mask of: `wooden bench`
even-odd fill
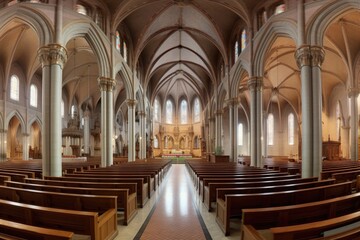
[[[359,211],[342,216],[320,221],[302,224],[290,226],[280,227],[270,229],[272,236],[273,240],[283,240],[306,239],[321,238],[324,232],[338,228],[346,226],[352,223],[359,222],[360,220],[360,212]],[[353,230],[349,230],[342,233],[335,234],[343,240],[347,234],[350,239],[357,239],[352,237],[360,235],[359,232],[360,230],[358,226],[355,231]],[[328,239],[335,239],[331,235]]]
[[[124,224],[127,225],[135,216],[137,212],[136,183],[126,183],[119,186],[123,188],[88,188],[78,187],[70,186],[72,187],[58,186],[45,185],[26,183],[22,183],[9,181],[5,181],[5,185],[11,187],[51,192],[68,193],[89,195],[117,196],[117,206],[118,210],[121,209],[124,211]]]
[[[143,175],[139,174],[133,175],[134,174],[128,175],[115,175],[105,174],[98,173],[100,174],[92,173],[88,173],[90,174],[84,173],[76,173],[74,174],[65,174],[64,177],[68,177],[85,178],[94,178],[101,179],[105,181],[107,181],[103,179],[109,179],[109,178],[113,179],[122,178],[143,178],[144,180],[144,187],[146,183],[147,189],[147,193],[149,199],[155,191],[155,180],[149,175]],[[49,178],[44,178],[47,179]]]
[[[335,198],[325,200],[287,206],[271,207],[265,208],[243,209],[242,212],[242,220],[243,226],[247,225],[247,226],[251,225],[253,229],[252,228],[251,232],[255,231],[277,227],[300,224],[332,218],[355,212],[360,210],[360,193],[353,194]],[[246,234],[243,229],[242,235]],[[242,239],[247,239],[246,237]]]
[[[335,179],[329,179],[321,181],[312,181],[317,178],[303,178],[305,179],[299,178],[304,181],[295,181],[286,183],[278,181],[253,182],[245,183],[241,182],[235,183],[209,183],[207,189],[206,187],[203,200],[204,204],[209,211],[211,211],[211,204],[216,201],[217,198],[216,193],[217,189],[225,189],[227,188],[232,189],[242,189],[248,193],[253,192],[253,193],[258,192],[258,193],[263,192],[273,192],[291,190],[307,188],[328,185],[335,183]],[[235,193],[240,193],[240,190]],[[305,181],[309,179],[310,181]]]
[[[8,240],[24,240],[28,239],[45,240],[69,240],[73,239],[74,232],[58,230],[48,228],[38,227],[20,223],[15,222],[2,219],[0,219],[0,239]]]
[[[141,208],[147,203],[148,199],[148,184],[144,182],[144,178],[96,178],[74,177],[45,177],[44,181],[37,179],[25,179],[25,183],[43,184],[48,185],[57,185],[64,184],[60,186],[74,186],[70,183],[58,183],[61,182],[71,182],[78,183],[77,187],[86,187],[86,186],[90,187],[89,184],[99,183],[96,188],[101,187],[101,184],[105,184],[102,186],[113,183],[137,183],[137,198],[138,204]],[[51,180],[54,182],[47,181]]]
[[[327,186],[316,187],[307,189],[303,189],[279,192],[258,193],[244,194],[226,194],[230,191],[227,189],[217,189],[217,197],[216,220],[222,230],[226,236],[230,234],[230,217],[241,216],[242,209],[249,208],[258,208],[276,206],[283,206],[309,202],[318,201],[351,194],[351,182],[334,184]]]
[[[20,223],[48,228],[57,229],[73,232],[78,234],[91,236],[91,240],[107,240],[114,239],[118,233],[116,222],[116,209],[110,209],[100,216],[97,212],[91,212],[72,210],[45,207],[11,201],[0,199],[0,218]]]
[[[286,175],[288,174],[284,175],[267,176],[257,175],[251,175],[241,176],[235,175],[233,176],[229,175],[221,176],[221,178],[229,178],[233,180],[233,182],[247,182],[266,181],[284,180],[289,179],[299,179],[300,177],[300,175]],[[199,194],[200,196],[203,195],[205,186],[203,180],[204,179],[214,178],[214,176],[210,175],[203,175],[201,181],[199,185]]]

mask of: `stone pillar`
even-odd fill
[[[2,129],[0,131],[0,162],[5,161],[6,161],[6,138],[7,132]]]
[[[42,119],[43,123],[42,130],[42,156],[43,162],[42,169],[43,176],[62,176],[62,161],[61,154],[62,138],[61,113],[59,109],[61,109],[62,89],[62,75],[63,67],[67,59],[67,52],[65,48],[58,44],[51,44],[42,47],[37,51],[42,65]]]
[[[215,139],[216,143],[215,148],[221,147],[219,148],[223,149],[222,142],[222,118],[223,112],[222,110],[218,110],[215,114]]]
[[[263,81],[261,77],[253,77],[248,80],[248,86],[250,93],[250,152],[251,166],[262,167],[262,145],[267,142],[263,140],[262,131],[263,112],[262,107],[262,93]]]
[[[343,126],[342,129],[341,134],[342,144],[341,142],[342,157],[346,158],[344,159],[349,159],[350,157],[349,153],[350,151],[350,143],[349,145],[350,139],[350,127],[348,126]]]
[[[350,116],[351,114],[350,121],[350,159],[354,161],[358,161],[358,124],[359,120],[358,113],[358,105],[357,100],[359,92],[360,91],[356,88],[350,88],[349,91],[348,95],[350,99],[350,109],[351,111]]]
[[[113,90],[116,83],[114,79],[103,77],[98,77],[98,84],[100,88],[101,92],[101,167],[111,166],[113,163],[112,139],[113,135]]]
[[[84,133],[84,153],[86,156],[90,156],[90,112],[87,108],[84,113],[84,125],[83,129]]]
[[[126,102],[128,106],[128,161],[131,162],[135,161],[135,156],[136,158],[135,151],[135,110],[137,101],[134,99],[127,99]]]
[[[146,157],[146,131],[145,126],[146,120],[146,116],[145,112],[141,111],[138,112],[140,129],[139,134],[139,144],[140,150],[139,155],[139,159],[145,159]]]
[[[313,46],[303,45],[296,51],[295,56],[296,60],[301,72],[301,88],[302,110],[302,146],[301,144],[302,152],[302,177],[317,177],[320,173],[322,162],[322,103],[321,98],[322,94],[321,89],[321,64],[324,58],[324,53],[323,49],[317,46]]]
[[[230,161],[237,162],[237,153],[238,145],[237,141],[238,131],[238,106],[239,102],[237,98],[227,99],[227,104],[229,107],[229,113],[230,139],[230,146],[231,144],[230,151]]]
[[[29,151],[30,141],[29,143],[30,134],[28,133],[24,133],[23,136],[23,142],[22,140],[23,148],[23,157],[22,155],[23,160],[29,160]]]
[[[312,84],[313,88],[312,95],[313,104],[312,102],[313,110],[313,126],[312,133],[314,141],[313,144],[314,149],[313,154],[314,163],[313,164],[313,172],[314,170],[313,176],[320,176],[320,172],[322,171],[322,141],[323,143],[322,136],[322,87],[321,68],[321,64],[323,63],[325,51],[321,47],[317,46],[311,46],[312,66]]]
[[[210,118],[209,119],[210,126],[209,129],[209,139],[210,137],[209,146],[210,144],[209,149],[210,152],[214,152],[215,148],[215,119],[216,118],[212,117]]]
[[[268,115],[265,111],[263,114],[263,150],[262,148],[264,158],[266,158],[268,155],[268,151],[267,132],[268,131],[267,128],[267,119]]]

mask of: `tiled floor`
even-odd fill
[[[239,221],[232,221],[232,227],[234,229],[229,237],[225,237],[223,233],[218,226],[215,220],[215,212],[209,213],[204,207],[195,189],[184,164],[173,164],[161,186],[151,198],[144,208],[140,209],[137,215],[128,226],[118,225],[119,233],[116,240],[140,239],[143,240],[192,240],[190,239],[199,240],[204,239],[225,240],[240,239],[240,226]]]

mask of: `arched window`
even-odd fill
[[[85,6],[80,4],[76,4],[76,12],[83,15],[87,15],[87,10]]]
[[[274,143],[274,118],[273,114],[270,113],[268,116],[267,121],[267,144],[269,145],[273,145]]]
[[[119,31],[116,31],[116,37],[115,35],[116,41],[116,48],[119,52],[120,51],[121,45],[119,44],[121,44]]]
[[[180,109],[180,114],[181,124],[186,124],[187,122],[188,111],[187,110],[187,102],[186,100],[182,100],[181,102]]]
[[[30,89],[30,105],[34,107],[37,107],[38,101],[38,88],[33,84],[31,84]]]
[[[128,60],[128,51],[126,42],[124,40],[123,45],[123,57],[126,63]]]
[[[239,146],[242,146],[243,144],[243,124],[241,123],[238,124],[238,129],[237,134],[238,134],[237,138],[237,142]]]
[[[288,144],[290,145],[294,145],[294,132],[295,134],[294,124],[295,122],[294,115],[295,114],[291,113],[288,116]]]
[[[159,148],[159,143],[158,138],[156,135],[154,138],[154,148]]]
[[[65,110],[64,102],[62,99],[61,104],[61,117],[64,118],[64,114]]]
[[[277,15],[284,12],[285,10],[285,4],[281,4],[277,6],[276,7],[274,13],[274,15]]]
[[[154,107],[154,121],[160,121],[161,117],[160,119],[160,105],[158,100],[156,99],[155,98]]]
[[[71,110],[71,118],[73,118],[74,120],[75,116],[77,116],[77,109],[75,105],[72,105]]]
[[[245,49],[246,45],[247,33],[245,29],[244,29],[241,34],[241,51],[243,51]]]
[[[171,101],[169,100],[167,100],[166,103],[166,123],[167,123],[171,124],[173,121],[173,105]]]
[[[340,103],[338,100],[336,107],[336,136],[338,141],[342,140],[341,139],[341,114]]]
[[[235,55],[234,59],[235,63],[237,61],[239,54],[239,43],[240,42],[236,41],[234,47],[234,57]]]
[[[16,75],[12,75],[11,77],[10,84],[10,98],[14,100],[19,101],[19,79]]]
[[[200,102],[198,98],[196,98],[194,102],[194,120],[195,124],[196,122],[200,122]]]

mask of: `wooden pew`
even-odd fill
[[[45,185],[26,183],[22,183],[9,181],[5,181],[5,185],[11,187],[51,192],[68,193],[81,194],[90,195],[117,196],[117,206],[118,210],[121,209],[124,211],[124,224],[127,225],[135,216],[137,212],[136,183],[128,183],[120,185],[125,187],[123,188],[87,188],[73,187],[57,186]]]
[[[21,203],[0,199],[0,218],[3,219],[31,225],[63,230],[73,232],[77,234],[90,235],[92,240],[107,240],[114,239],[118,233],[116,222],[116,209],[110,209],[105,213],[100,216],[97,212],[92,212],[62,209],[45,207]]]
[[[270,229],[272,236],[273,240],[283,240],[306,239],[321,238],[323,233],[330,230],[338,228],[360,221],[360,212],[359,211],[342,216],[328,219],[320,221],[302,224],[290,226],[280,227]],[[347,235],[351,239],[357,239],[351,237],[360,236],[359,231],[360,231],[359,227],[355,230],[348,230],[343,233],[339,233],[336,235],[342,239]],[[327,239],[335,239],[332,236]]]
[[[256,231],[263,229],[268,229],[273,227],[277,227],[293,225],[328,219],[340,216],[360,210],[360,193],[353,194],[325,200],[287,206],[271,207],[265,208],[243,209],[242,212],[242,220],[243,226],[251,226],[252,227],[251,231],[255,230]],[[242,235],[250,234],[242,231]],[[243,239],[247,239],[245,236]]]
[[[209,186],[205,192],[203,200],[204,204],[209,211],[211,211],[211,204],[216,201],[216,193],[217,189],[227,189],[225,188],[234,189],[239,189],[239,191],[235,190],[235,191],[231,193],[240,193],[240,191],[248,192],[246,193],[274,192],[290,190],[309,188],[313,187],[329,185],[335,183],[335,179],[326,179],[328,180],[318,181],[290,182],[286,184],[284,182],[274,181],[257,182],[241,183],[209,183]],[[212,192],[210,194],[209,190],[210,188]],[[312,180],[313,178],[308,179]],[[307,180],[306,178],[303,180]]]
[[[2,172],[0,169],[0,175],[2,176],[6,176],[11,177],[9,178],[13,181],[24,182],[27,177],[27,175],[25,174],[14,173],[6,172]]]
[[[85,178],[92,178],[103,179],[101,180],[112,178],[110,179],[125,178],[143,178],[144,180],[144,187],[146,183],[147,189],[147,194],[149,199],[155,191],[155,180],[149,175],[136,174],[132,175],[116,175],[104,174],[88,173],[90,174],[84,173],[76,173],[74,174],[65,174],[64,177],[68,177]]]
[[[274,206],[283,206],[322,200],[351,194],[351,182],[334,184],[327,186],[316,187],[307,189],[293,190],[289,191],[277,192],[241,194],[225,194],[230,190],[226,189],[225,190],[219,189],[217,191],[217,197],[216,220],[225,235],[230,235],[230,217],[241,216],[242,209],[249,208],[258,208]]]
[[[247,182],[266,181],[284,180],[289,179],[297,179],[301,177],[300,175],[290,175],[284,174],[286,175],[279,175],[271,176],[265,175],[267,176],[259,175],[241,175],[243,176],[235,175],[229,175],[221,176],[221,178],[229,178],[233,179],[233,182]],[[199,195],[202,196],[204,192],[205,185],[204,184],[203,179],[210,178],[214,178],[214,176],[210,175],[203,175],[201,179],[201,181],[199,185]]]
[[[89,184],[87,183],[97,183],[106,184],[104,185],[111,183],[136,183],[137,185],[137,197],[138,205],[142,208],[147,202],[149,198],[148,197],[148,183],[144,183],[144,179],[142,178],[96,178],[74,177],[52,177],[48,176],[43,179],[47,181],[42,181],[38,179],[25,179],[25,182],[29,183],[40,184],[53,185],[56,183],[54,182],[48,182],[47,180],[51,180],[59,182],[59,181],[64,182],[75,182],[82,183],[82,185],[78,185],[78,187],[84,187]],[[70,186],[65,183],[61,186]],[[58,186],[61,183],[57,183]],[[97,186],[100,187],[100,184]]]
[[[0,239],[10,239],[14,240],[14,238],[21,240],[29,239],[44,240],[69,240],[73,239],[74,232],[58,230],[48,228],[38,227],[20,223],[15,222],[2,219],[0,219]]]

